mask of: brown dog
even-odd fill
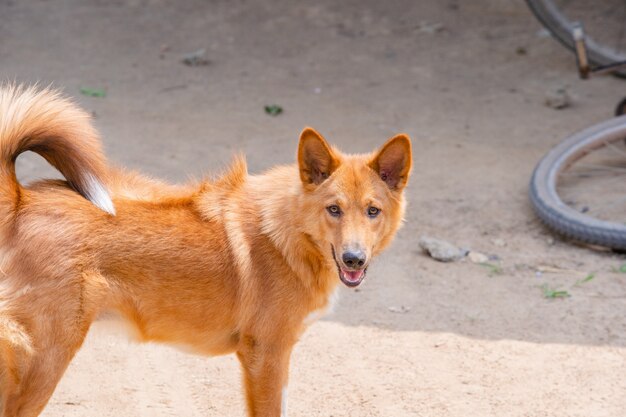
[[[411,144],[406,134],[393,137],[376,153],[368,155],[346,155],[333,148],[312,128],[301,132],[297,164],[277,167],[261,175],[248,175],[244,158],[238,158],[219,179],[181,186],[173,186],[108,167],[87,115],[55,92],[8,86],[0,89],[0,392],[2,417],[39,415],[73,356],[80,347],[92,321],[102,312],[115,311],[135,328],[140,339],[187,345],[201,354],[214,355],[236,352],[243,369],[249,416],[285,417],[285,399],[290,353],[313,312],[324,311],[339,281],[352,288],[362,283],[369,261],[389,244],[402,221],[405,205],[403,193],[411,167]],[[26,150],[40,154],[63,174],[67,181],[42,181],[25,188],[17,182],[14,166],[17,156]]]

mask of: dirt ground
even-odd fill
[[[96,1],[0,0],[0,79],[53,83],[93,112],[111,161],[177,182],[222,168],[236,150],[246,152],[253,173],[293,159],[300,129],[310,124],[346,151],[366,152],[401,130],[414,138],[415,168],[408,192],[410,204],[406,224],[392,247],[376,261],[359,291],[343,289],[337,311],[311,327],[295,350],[289,392],[289,416],[508,416],[547,416],[614,417],[626,414],[626,275],[615,271],[626,262],[626,257],[577,246],[553,236],[535,219],[527,197],[527,184],[536,161],[567,134],[608,117],[626,92],[626,81],[608,77],[579,81],[571,55],[541,31],[522,1],[502,0],[386,0],[296,2],[287,0],[231,1],[100,0]],[[43,416],[244,416],[238,364],[234,357],[203,358],[160,345],[134,345],[113,322],[97,322],[44,412]],[[441,264],[425,256],[417,245],[424,233],[497,257],[495,269],[467,262]],[[558,111],[544,106],[547,91],[566,85],[575,100],[572,107]],[[26,179],[50,174],[41,159],[20,158],[20,177]],[[183,55],[204,48],[209,65],[187,66],[180,62]],[[543,298],[541,284],[569,291],[571,298],[551,300]],[[107,89],[105,98],[81,96],[80,87]],[[280,104],[284,113],[273,118],[263,111],[267,104]],[[567,270],[557,273],[537,272],[545,266]],[[589,273],[596,273],[590,282],[575,285]]]

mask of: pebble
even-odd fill
[[[467,255],[468,251],[465,249],[460,248],[446,241],[426,236],[422,236],[419,241],[419,246],[433,258],[439,261],[446,262],[450,262],[459,260],[463,258]]]
[[[545,105],[551,108],[559,110],[564,109],[571,106],[572,100],[570,95],[565,87],[559,87],[554,89],[549,90],[546,94]]]
[[[441,23],[438,22],[434,23],[429,22],[425,21],[421,21],[417,26],[416,28],[419,33],[424,33],[432,35],[433,34],[437,33],[442,32],[445,30],[445,26]]]
[[[411,308],[407,306],[402,305],[398,307],[394,306],[387,307],[390,312],[396,313],[400,313],[403,314],[408,312],[412,309]]]
[[[467,254],[468,258],[471,262],[479,264],[486,263],[490,260],[488,256],[482,253],[473,251],[471,251]]]
[[[492,242],[496,247],[501,247],[499,248],[505,247],[507,246],[507,242],[502,239],[496,238],[497,239],[493,239]]]
[[[184,56],[181,61],[185,65],[193,67],[200,66],[205,66],[210,64],[210,61],[205,57],[205,53],[206,53],[205,49],[200,49]]]

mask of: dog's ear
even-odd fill
[[[412,162],[412,158],[411,143],[409,137],[405,134],[399,134],[388,140],[382,148],[378,151],[370,162],[369,165],[388,186],[391,190],[398,191],[402,190],[407,183],[411,168]]]
[[[305,185],[312,184],[318,185],[326,180],[339,165],[339,161],[328,144],[322,136],[312,128],[308,127],[303,130],[300,137],[298,152],[298,162],[301,180]]]

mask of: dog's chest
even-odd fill
[[[307,315],[304,321],[304,325],[308,326],[312,324],[326,315],[332,313],[338,301],[339,297],[339,288],[336,288],[330,295],[326,304],[324,307],[314,310]]]

